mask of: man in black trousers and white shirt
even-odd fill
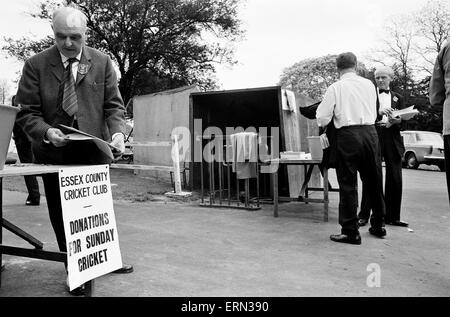
[[[382,238],[387,234],[384,226],[385,206],[383,194],[381,157],[379,149],[378,136],[374,125],[377,117],[376,101],[377,97],[374,84],[369,80],[356,75],[357,59],[353,52],[339,54],[336,60],[336,65],[341,79],[328,88],[322,101],[317,110],[316,116],[319,127],[323,127],[329,124],[334,116],[334,124],[337,130],[336,147],[337,145],[336,171],[340,190],[339,215],[339,222],[342,228],[340,234],[330,236],[331,241],[354,244],[361,244],[361,238],[359,231],[357,212],[358,206],[357,173],[359,172],[364,186],[368,189],[373,210],[370,221],[371,225],[368,232],[377,237]]]

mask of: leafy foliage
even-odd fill
[[[175,88],[185,85],[197,84],[204,89],[214,88],[217,86],[214,75],[216,63],[233,63],[233,47],[229,44],[241,38],[240,22],[237,18],[237,10],[240,0],[75,0],[67,0],[67,4],[77,7],[86,15],[89,30],[88,45],[109,54],[116,63],[121,75],[119,87],[126,103],[135,95]],[[4,49],[12,55],[23,60],[53,43],[47,38],[40,41],[35,41],[28,39],[4,39],[9,43]],[[48,0],[41,5],[39,13],[33,16],[43,19],[50,19],[50,15],[56,3]]]
[[[339,79],[336,67],[336,59],[337,55],[327,55],[322,57],[305,59],[284,70],[281,76],[279,84],[284,87],[287,87],[301,94],[316,100],[321,100],[327,88]],[[359,63],[357,68],[358,74],[364,77],[369,78],[373,77],[373,72],[367,70],[363,63]]]

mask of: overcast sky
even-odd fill
[[[258,0],[244,0],[244,4],[239,14],[243,22],[243,28],[246,32],[245,40],[236,44],[235,54],[238,64],[231,68],[219,66],[217,76],[223,89],[231,89],[260,87],[276,85],[284,68],[288,67],[305,58],[316,57],[348,51],[352,51],[362,60],[370,49],[376,46],[382,35],[382,25],[388,17],[419,10],[428,0]],[[24,12],[36,8],[37,0],[0,0],[0,40],[3,36],[16,37],[35,35],[41,37],[52,32],[49,24],[29,18]],[[0,54],[0,79],[10,79],[16,77],[15,73],[22,68],[22,64]]]

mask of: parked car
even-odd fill
[[[414,169],[418,168],[420,164],[437,165],[441,171],[445,171],[444,146],[442,134],[428,131],[417,131],[407,130],[400,133],[402,134],[405,147],[405,152],[402,161],[405,167]]]

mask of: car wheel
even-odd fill
[[[413,169],[417,169],[419,165],[419,164],[416,157],[414,153],[409,153],[406,158],[406,164],[407,168]]]

